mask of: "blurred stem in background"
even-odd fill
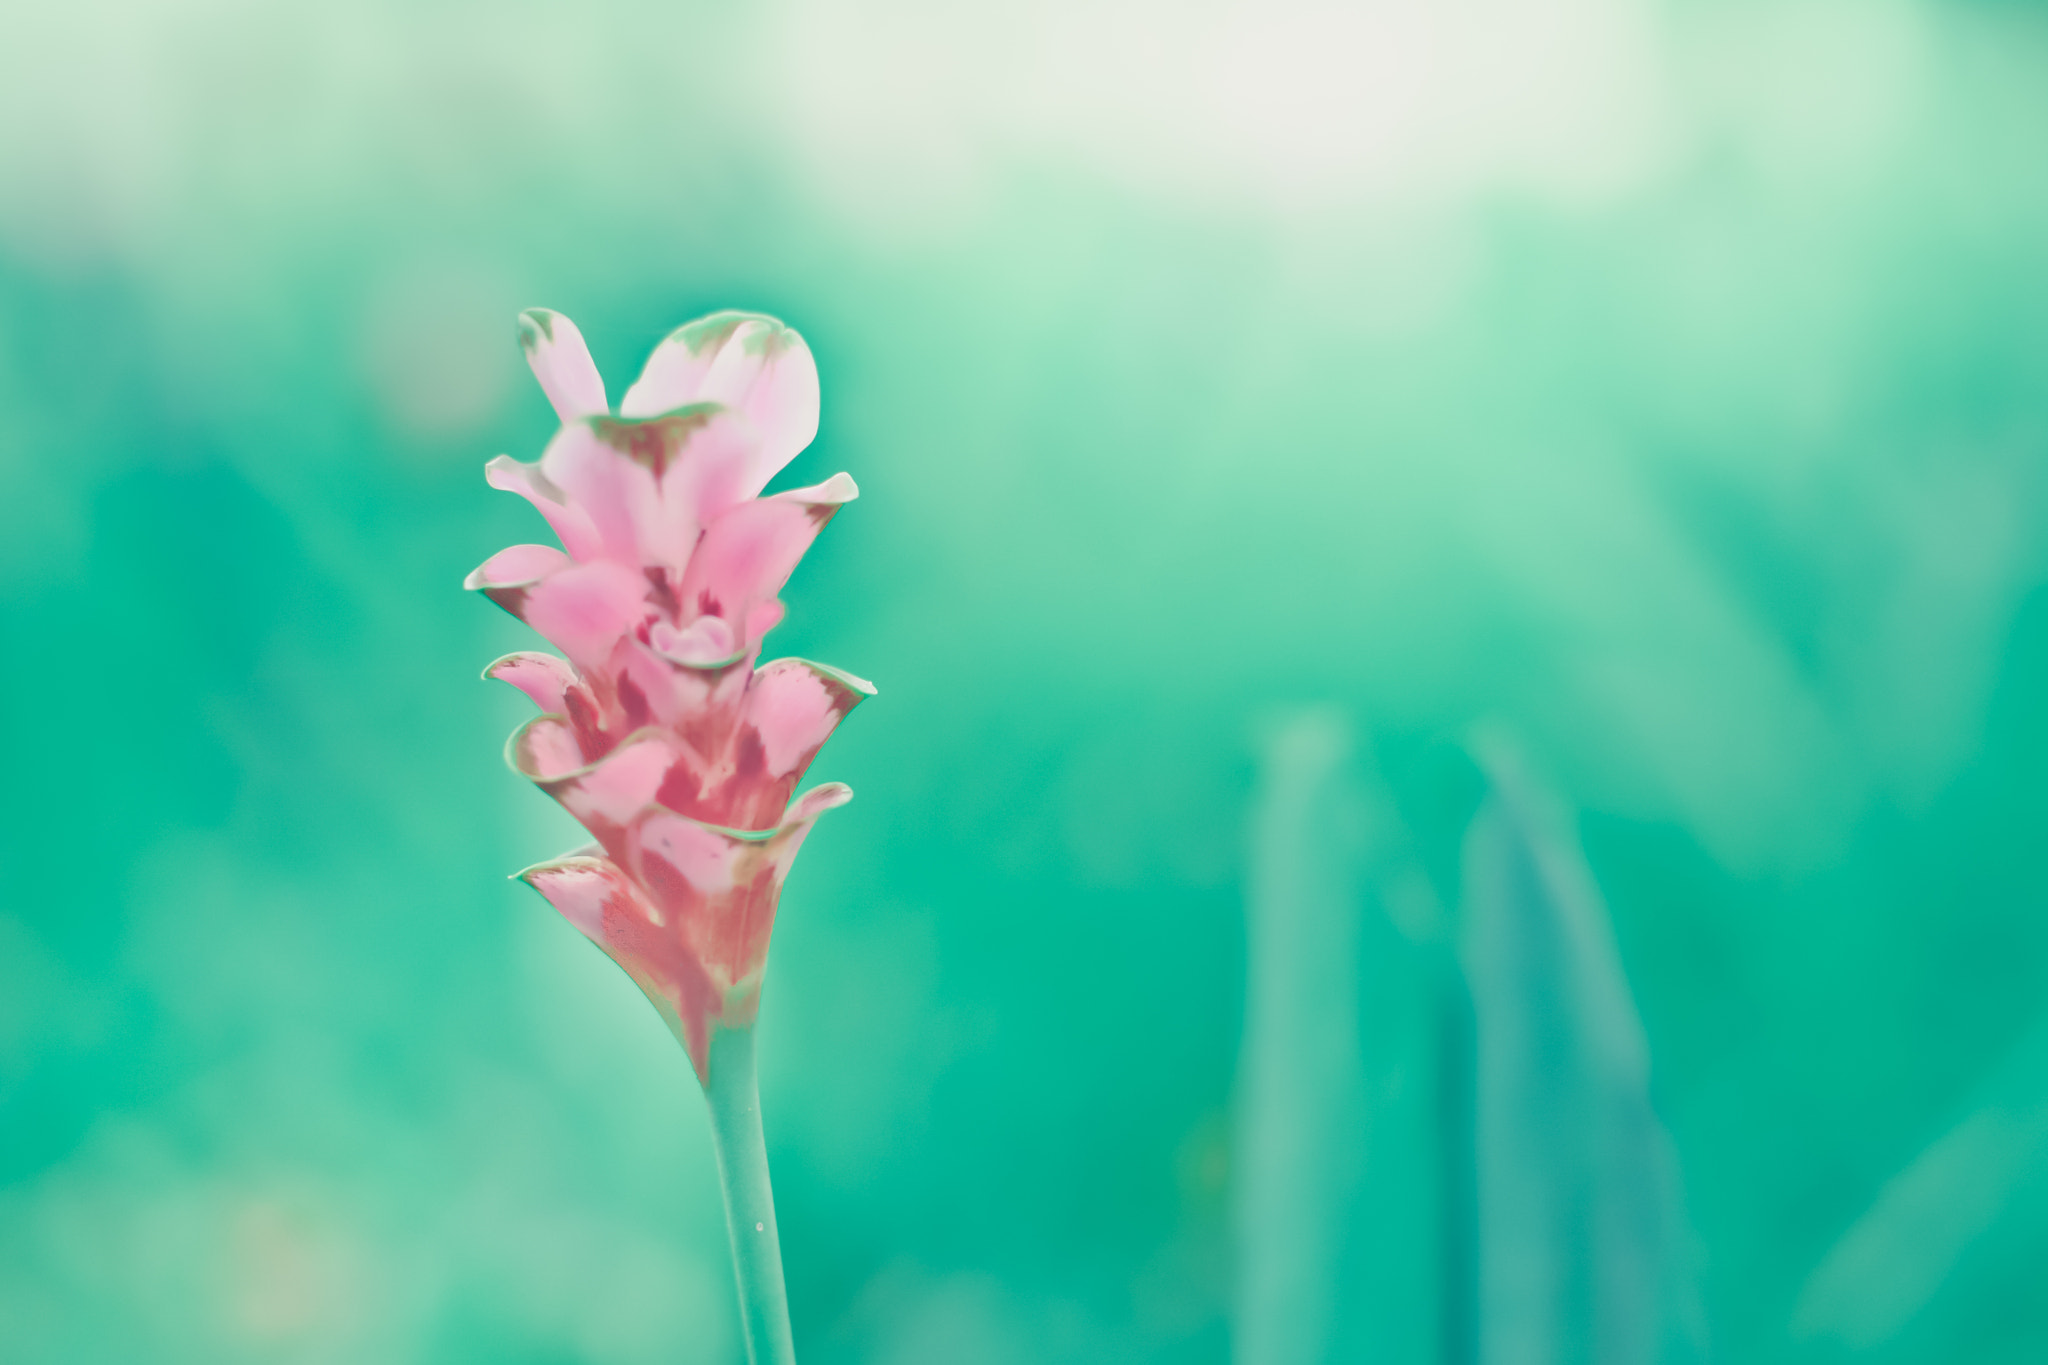
[[[754,1027],[735,1029],[716,1027],[711,1031],[709,1078],[705,1087],[726,1211],[749,1365],[794,1365],[795,1358],[759,1101]]]
[[[1247,1004],[1239,1101],[1235,1209],[1240,1251],[1236,1335],[1238,1365],[1310,1365],[1356,1359],[1496,1365],[1654,1365],[1698,1359],[1704,1348],[1675,1155],[1650,1101],[1648,1053],[1607,917],[1564,808],[1538,786],[1501,737],[1474,742],[1486,792],[1463,840],[1458,947],[1390,792],[1339,712],[1319,709],[1291,716],[1264,747],[1251,831]]]
[[[1356,1148],[1365,1122],[1366,1098],[1358,1029],[1358,910],[1364,834],[1362,803],[1349,774],[1350,736],[1342,716],[1318,710],[1290,718],[1267,744],[1253,818],[1247,937],[1247,999],[1237,1124],[1236,1224],[1240,1261],[1235,1359],[1242,1365],[1304,1365],[1334,1358],[1344,1331],[1343,1261],[1359,1180]]]
[[[1317,708],[1285,718],[1265,743],[1252,823],[1247,1002],[1238,1103],[1235,1216],[1240,1251],[1236,1335],[1239,1365],[1311,1365],[1352,1358],[1470,1364],[1472,1290],[1469,1015],[1442,929],[1438,903],[1390,799],[1340,711]]]
[[[1475,1034],[1471,998],[1455,962],[1446,951],[1438,976],[1437,1021],[1436,1132],[1438,1136],[1438,1200],[1442,1219],[1439,1250],[1438,1361],[1443,1365],[1476,1365],[1478,1358],[1478,1201],[1475,1138]]]
[[[1484,735],[1473,744],[1490,791],[1467,830],[1463,851],[1461,944],[1476,1022],[1480,1352],[1485,1365],[1645,1365],[1703,1355],[1701,1316],[1689,1266],[1688,1231],[1674,1150],[1650,1100],[1648,1049],[1606,913],[1564,807],[1539,786],[1504,736]]]
[[[1895,1338],[1943,1296],[1961,1306],[1993,1284],[2026,1254],[1999,1242],[2048,1215],[2048,1018],[2035,1024],[1965,1099],[1962,1117],[1882,1187],[1869,1209],[1848,1227],[1808,1280],[1793,1316],[1794,1337],[1831,1339],[1854,1351],[1875,1350]],[[2028,1278],[2038,1284],[2038,1269],[2029,1269]]]

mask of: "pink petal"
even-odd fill
[[[509,765],[538,785],[546,785],[578,774],[591,761],[573,728],[556,715],[545,714],[531,720],[514,732],[507,743],[506,758]]]
[[[727,311],[701,318],[674,331],[653,351],[638,381],[627,392],[619,407],[623,416],[652,416],[694,403],[714,402],[742,414],[761,440],[748,466],[742,496],[753,496],[816,436],[819,417],[819,387],[814,358],[799,333],[764,315]]]
[[[603,545],[587,512],[571,504],[569,496],[546,477],[539,464],[524,464],[501,454],[486,464],[486,478],[490,486],[524,496],[546,519],[572,558],[581,562],[598,557]]]
[[[780,623],[785,614],[785,606],[778,598],[772,598],[757,602],[748,609],[744,639],[756,647],[768,631]]]
[[[679,744],[670,734],[648,728],[627,737],[608,752],[592,760],[583,751],[571,726],[558,717],[540,716],[518,729],[507,742],[506,762],[561,803],[609,852],[620,852],[624,831],[654,803],[656,794],[678,754]]]
[[[699,705],[684,733],[685,742],[655,799],[665,809],[708,824],[739,830],[767,830],[781,822],[794,787],[842,716],[874,689],[863,680],[803,660],[780,660],[746,677],[746,689],[734,709]]]
[[[647,719],[671,726],[677,725],[688,713],[691,702],[698,700],[701,694],[695,690],[684,690],[689,676],[656,653],[651,646],[633,636],[627,636],[614,653],[617,689],[631,704],[644,710]]]
[[[771,500],[803,503],[840,505],[858,499],[859,493],[857,485],[850,475],[842,471],[818,484],[784,491],[770,496]]]
[[[852,792],[842,784],[826,784],[805,795],[772,831],[745,832],[719,828],[658,808],[645,814],[628,840],[635,853],[630,865],[640,886],[665,922],[680,933],[691,954],[731,1003],[734,992],[749,995],[758,987],[782,882],[813,822],[824,811],[850,800]]]
[[[830,781],[808,791],[791,806],[784,817],[781,828],[785,830],[796,830],[799,843],[813,822],[826,811],[845,805],[853,799],[853,790],[844,783]],[[796,847],[786,847],[782,854],[785,865],[795,857]]]
[[[780,659],[763,666],[755,674],[746,701],[746,722],[759,738],[766,776],[794,783],[845,714],[866,697],[875,695],[874,685],[851,674],[800,659]]]
[[[706,614],[679,631],[665,621],[655,623],[650,633],[648,642],[656,652],[669,661],[690,668],[717,668],[732,662],[739,657],[736,638],[731,626],[720,617]]]
[[[644,717],[635,724],[657,722],[674,730],[686,744],[715,749],[736,723],[750,673],[736,661],[722,666],[681,665],[657,653],[650,642],[629,634],[617,646],[611,662],[622,710]],[[659,623],[649,631],[649,639],[660,638]]]
[[[565,660],[550,654],[528,651],[509,654],[495,661],[484,670],[483,677],[504,681],[522,691],[545,713],[560,713],[564,711],[566,692],[577,680],[574,670]]]
[[[566,317],[550,310],[536,308],[523,311],[518,318],[518,336],[530,367],[563,423],[610,411],[603,382],[579,329]]]
[[[561,550],[544,545],[522,544],[509,547],[494,554],[465,578],[463,586],[467,590],[488,592],[494,589],[522,588],[529,587],[549,574],[567,566],[572,561]]]
[[[521,545],[500,552],[465,578],[465,586],[480,592],[543,635],[581,666],[594,667],[603,663],[620,637],[637,627],[647,614],[648,581],[637,570],[606,562],[575,564],[559,551],[545,546]]]
[[[657,858],[680,878],[684,897],[709,897],[725,895],[734,889],[738,856],[751,848],[751,843],[721,829],[664,811],[651,813],[636,832],[636,843],[642,859]]]
[[[564,427],[539,462],[547,480],[589,521],[598,549],[590,556],[571,551],[579,560],[599,555],[629,565],[686,565],[706,522],[745,498],[741,485],[755,442],[742,421],[718,409],[702,406],[646,420],[601,417]]]
[[[626,858],[580,852],[529,868],[518,874],[635,979],[688,1051],[701,1080],[708,1078],[708,1038],[712,1023],[741,1028],[753,1020],[780,891],[795,856],[817,815],[850,799],[850,789],[828,783],[804,795],[775,829],[751,834],[717,828],[658,809],[646,811],[622,840]]]
[[[539,462],[540,471],[588,521],[595,534],[596,547],[592,554],[575,556],[580,560],[603,558],[635,567],[642,563],[635,512],[657,505],[658,491],[653,472],[618,451],[597,435],[590,420],[566,424],[552,439]]]
[[[574,565],[521,590],[518,605],[507,607],[583,669],[602,667],[620,638],[637,627],[648,615],[648,580],[639,572],[624,565],[604,561]]]
[[[576,854],[527,868],[518,874],[593,943],[597,944],[638,984],[691,1057],[700,1078],[708,1081],[708,1033],[710,1019],[724,1003],[676,934],[666,932],[660,916],[640,888],[608,858]]]
[[[515,875],[539,891],[557,911],[593,940],[603,943],[603,921],[612,901],[629,918],[644,924],[659,925],[657,914],[629,878],[607,858],[593,853],[574,853],[524,869]]]
[[[850,478],[840,475],[817,487],[741,503],[710,524],[689,563],[678,594],[685,614],[712,614],[748,624],[746,646],[758,640],[755,613],[759,605],[774,599],[818,533],[843,502],[858,494]]]

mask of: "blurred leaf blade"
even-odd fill
[[[1563,809],[1537,785],[1509,743],[1497,735],[1479,741],[1491,789],[1466,835],[1460,934],[1476,1025],[1481,1359],[1489,1365],[1546,1365],[1583,1361],[1604,1365],[1644,1365],[1695,1358],[1701,1327],[1675,1153],[1650,1101],[1648,1051],[1603,906]]]

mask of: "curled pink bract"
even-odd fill
[[[580,331],[564,316],[537,308],[520,315],[520,344],[563,425],[534,464],[498,457],[486,467],[488,483],[527,498],[548,522],[562,546],[516,545],[490,556],[464,583],[527,623],[567,657],[528,651],[502,657],[485,671],[522,691],[542,711],[507,742],[508,763],[560,802],[592,834],[595,844],[518,874],[631,975],[676,1033],[707,1083],[709,1030],[752,1023],[782,881],[814,819],[852,795],[834,782],[794,799],[795,786],[840,719],[875,688],[851,674],[796,658],[757,664],[762,638],[784,615],[779,593],[819,531],[858,490],[845,473],[814,486],[763,496],[762,489],[817,433],[819,396],[815,364],[801,336],[771,317],[726,311],[680,327],[659,345],[614,414]]]

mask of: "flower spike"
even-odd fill
[[[813,486],[762,497],[764,485],[816,436],[819,405],[816,365],[802,337],[771,317],[735,312],[714,313],[668,335],[614,413],[581,332],[563,315],[535,308],[519,316],[521,348],[563,424],[534,464],[499,456],[485,467],[489,484],[528,499],[561,543],[514,545],[490,557],[464,580],[562,651],[509,653],[484,672],[521,690],[540,711],[507,740],[507,763],[563,805],[596,842],[518,874],[633,979],[686,1050],[709,1101],[734,1248],[750,1362],[792,1365],[793,1355],[756,1097],[753,1031],[782,884],[817,817],[852,798],[844,784],[824,783],[792,801],[793,790],[842,718],[876,689],[855,675],[797,658],[754,666],[765,634],[782,620],[781,592],[819,532],[859,490],[845,473]]]

